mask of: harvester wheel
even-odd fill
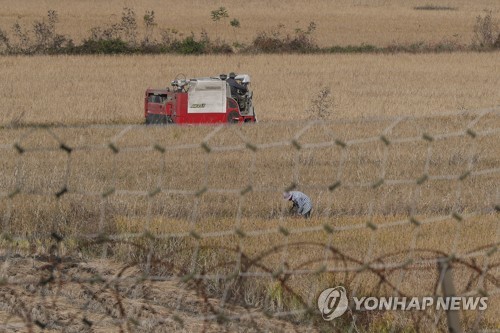
[[[164,115],[155,114],[151,114],[146,117],[146,124],[156,125],[157,124],[165,124],[169,123],[168,118],[170,118]]]
[[[238,112],[234,111],[233,111],[228,114],[228,123],[238,123],[239,119],[239,115]]]

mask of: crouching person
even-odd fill
[[[298,214],[306,218],[310,218],[312,208],[312,204],[311,200],[308,196],[303,193],[299,191],[291,191],[289,192],[284,192],[283,197],[285,200],[292,201],[293,205],[291,209],[294,213]]]

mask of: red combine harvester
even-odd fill
[[[233,88],[233,94],[231,94],[231,88],[226,80],[227,76],[223,74],[218,77],[196,78],[191,79],[177,78],[171,83],[172,88],[160,89],[154,89],[148,88],[145,93],[145,104],[144,114],[146,124],[195,124],[218,123],[235,123],[256,122],[256,118],[252,100],[253,95],[249,88],[250,80],[249,75],[237,75],[234,80],[242,87],[246,87],[247,91],[238,90]]]

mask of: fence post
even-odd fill
[[[451,268],[450,269],[448,258],[442,258],[438,262],[439,277],[441,281],[441,285],[443,293],[443,297],[455,297],[456,295],[452,279]],[[459,310],[446,310],[447,319],[448,325],[448,331],[451,333],[463,333],[460,325],[460,315]]]

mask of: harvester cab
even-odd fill
[[[246,74],[240,74],[235,77],[235,79],[238,83],[247,88],[245,92],[237,89],[237,94],[231,96],[238,102],[240,109],[241,114],[245,117],[255,117],[254,107],[252,103],[253,99],[253,93],[250,89],[250,85],[251,81],[250,76]]]
[[[145,96],[145,108],[144,113],[146,124],[165,124],[169,123],[184,124],[223,123],[233,123],[256,122],[255,111],[252,103],[253,93],[249,88],[251,76],[244,74],[234,77],[238,84],[245,88],[232,93],[230,85],[226,80],[227,75],[222,75],[215,77],[207,77],[186,79],[185,77],[177,78],[171,82],[172,89],[168,88],[162,89],[147,89]]]

